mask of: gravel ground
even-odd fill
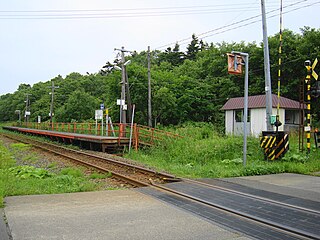
[[[86,176],[90,176],[95,170],[82,167],[56,155],[52,154],[31,146],[23,149],[15,147],[11,144],[19,143],[18,142],[0,135],[0,140],[6,148],[8,148],[10,152],[14,155],[17,165],[24,165],[33,166],[37,168],[42,168],[47,170],[52,173],[59,174],[62,169],[67,168],[83,168],[83,171]],[[104,178],[102,179],[94,179],[90,180],[93,181],[99,185],[99,190],[106,190],[112,188],[112,189],[117,188],[123,188],[127,186],[119,183],[113,179],[109,178]]]

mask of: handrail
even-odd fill
[[[37,122],[27,122],[29,123],[13,124],[20,127],[32,128],[42,130],[56,131],[63,132],[75,133],[102,136],[113,136],[114,132],[117,139],[118,137],[118,142],[120,145],[120,138],[129,138],[130,130],[130,124],[126,124],[112,123],[112,128],[110,123],[108,124],[108,128],[102,128],[101,124],[91,123],[86,122],[82,123],[73,123],[55,122],[52,124],[49,122],[35,123]],[[133,127],[132,146],[137,150],[140,145],[153,145],[157,142],[161,141],[165,139],[179,138],[183,138],[182,136],[162,130],[138,124],[134,124]]]

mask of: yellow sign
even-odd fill
[[[108,113],[108,109],[106,109],[106,115],[110,114]]]
[[[318,62],[318,59],[316,58],[313,63],[312,66],[312,75],[316,81],[317,79],[318,81],[318,75],[314,70]]]

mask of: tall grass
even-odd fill
[[[298,146],[296,135],[290,138],[290,149],[283,159],[274,161],[266,161],[260,147],[258,138],[249,137],[247,141],[247,163],[245,167],[243,165],[243,137],[229,136],[221,136],[216,133],[212,125],[208,124],[199,124],[193,125],[189,124],[174,130],[177,133],[186,137],[179,139],[169,139],[153,147],[136,152],[132,151],[127,157],[157,168],[159,170],[166,171],[181,177],[202,178],[217,178],[279,173],[288,172],[306,174],[311,174],[320,170],[320,149],[313,148],[309,157],[307,158],[304,153],[297,152]]]

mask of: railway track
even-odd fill
[[[172,175],[168,174],[159,172],[146,168],[128,163],[115,160],[110,158],[104,157],[86,152],[76,150],[68,148],[58,145],[46,142],[42,142],[34,139],[22,137],[20,135],[19,137],[9,134],[1,134],[4,136],[13,140],[21,142],[32,145],[32,146],[70,160],[78,164],[83,165],[90,168],[93,168],[101,172],[111,173],[113,178],[115,178],[119,181],[130,185],[136,187],[149,186],[151,181],[160,184],[175,181],[179,181]]]
[[[211,216],[228,215],[226,222],[227,226],[233,222],[237,224],[244,225],[248,228],[262,229],[258,231],[264,232],[263,236],[256,239],[282,239],[320,239],[320,210],[310,209],[305,207],[297,206],[250,194],[245,194],[241,192],[196,181],[182,178],[182,182],[177,184],[170,184],[163,186],[156,186],[163,190],[182,197],[187,201],[181,203],[183,209],[184,206],[193,203],[187,202],[190,200],[198,205],[198,207],[187,207],[188,211],[193,208],[198,209],[205,208],[204,212],[198,214],[211,220]],[[169,200],[175,205],[179,205],[176,200]],[[241,219],[241,223],[237,222],[234,217]],[[223,224],[223,218],[219,223]],[[197,213],[196,209],[193,213]],[[243,229],[237,229],[241,231]],[[246,231],[243,232],[248,234]]]
[[[320,211],[317,210],[285,203],[268,198],[244,193],[230,189],[200,182],[195,180],[176,178],[172,175],[158,172],[145,168],[84,152],[70,149],[55,145],[56,144],[45,143],[34,140],[18,138],[4,133],[5,136],[17,141],[24,142],[69,159],[92,168],[105,172],[111,172],[114,177],[122,181],[135,187],[147,186],[155,191],[152,195],[161,196],[173,204],[177,205],[181,204],[182,208],[189,205],[194,205],[195,213],[203,216],[210,215],[214,216],[223,215],[227,220],[227,224],[231,222],[237,222],[245,225],[247,229],[255,229],[254,237],[258,239],[320,239]],[[205,209],[203,214],[197,213],[197,209]],[[235,204],[234,199],[238,199],[239,204]],[[181,181],[181,183],[173,183],[171,182]],[[260,235],[256,232],[264,232]],[[249,235],[246,231],[251,231],[246,229],[245,233]],[[170,182],[172,184],[163,185]],[[206,191],[209,195],[205,195]]]

